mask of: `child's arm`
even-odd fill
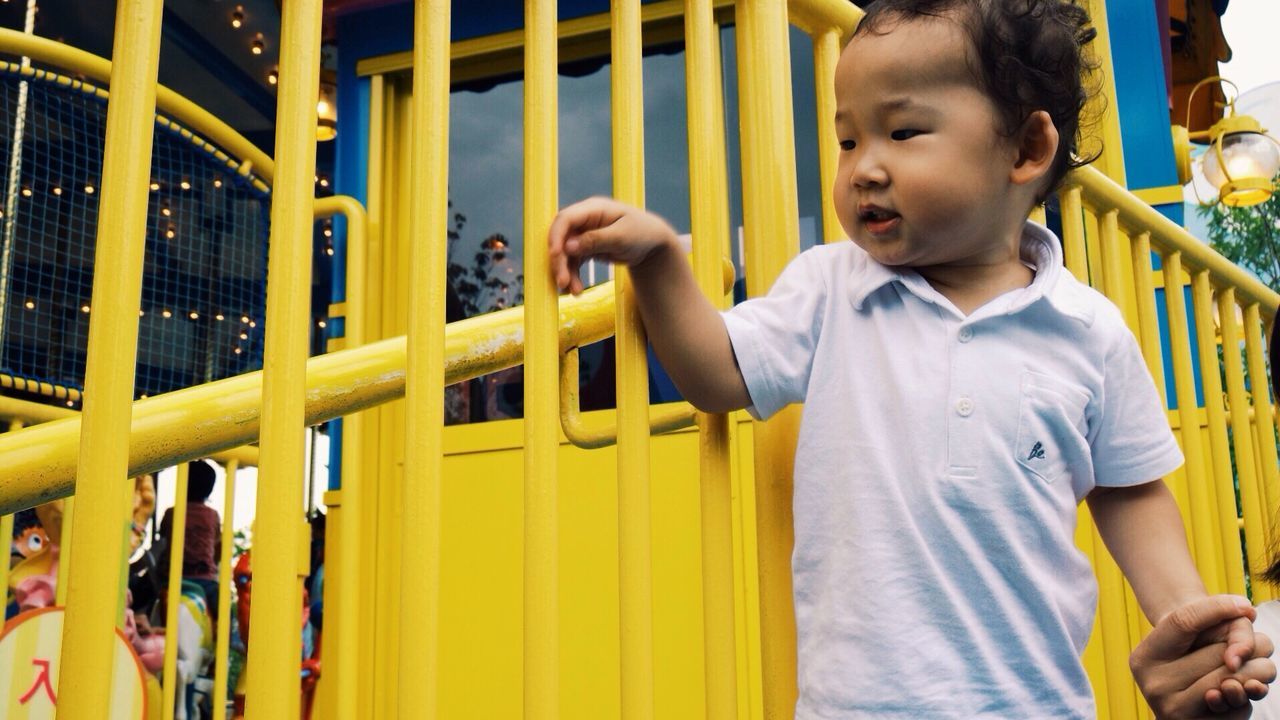
[[[1153,625],[1158,625],[1174,611],[1204,598],[1207,594],[1189,553],[1180,515],[1172,495],[1162,479],[1137,486],[1096,488],[1087,499],[1095,523],[1107,547],[1133,588],[1136,597],[1144,612]],[[1228,670],[1236,671],[1253,655],[1255,647],[1251,621],[1240,617],[1231,624],[1222,660]]]
[[[558,287],[577,294],[584,288],[577,272],[583,261],[593,257],[628,266],[646,333],[665,369],[686,399],[699,409],[713,413],[743,408],[751,402],[721,315],[701,293],[670,225],[658,216],[607,198],[591,198],[562,209],[553,222],[548,237],[552,275]]]

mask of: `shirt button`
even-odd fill
[[[975,404],[970,398],[962,397],[956,402],[955,409],[958,414],[963,417],[967,417],[971,415],[975,408]]]
[[[965,343],[969,342],[973,337],[973,331],[971,327],[966,326],[959,329],[957,337],[960,342]]]

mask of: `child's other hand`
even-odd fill
[[[571,205],[561,210],[550,226],[548,240],[551,274],[558,288],[578,295],[583,289],[579,269],[584,260],[598,258],[635,268],[662,247],[676,247],[676,232],[661,217],[610,198],[595,197]]]
[[[1265,634],[1254,634],[1252,627],[1255,611],[1244,598],[1222,595],[1202,599],[1179,608],[1160,620],[1130,656],[1130,665],[1139,687],[1159,719],[1166,720],[1222,715],[1232,720],[1247,718],[1251,711],[1249,700],[1265,696],[1268,683],[1275,679],[1276,669],[1269,657],[1273,650],[1272,642]]]

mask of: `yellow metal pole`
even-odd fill
[[[798,211],[789,55],[787,4],[773,0],[744,0],[736,5],[742,165],[742,186],[748,295],[763,295],[799,247]],[[755,424],[754,453],[759,600],[757,620],[760,624],[760,667],[765,717],[780,718],[792,715],[796,696],[796,649],[790,561],[793,539],[791,508],[793,461],[800,414],[794,406],[779,413],[768,422]]]
[[[834,86],[835,69],[839,59],[841,32],[839,28],[832,27],[812,35],[813,45],[820,184],[822,215],[822,235],[825,242],[830,243],[845,240],[846,236],[835,210],[833,191],[839,148],[833,125],[836,109]]]
[[[300,565],[305,421],[305,373],[310,328],[309,313],[315,143],[322,9],[320,0],[293,0],[283,5],[276,141],[277,166],[272,205],[264,366],[260,479],[257,495],[258,528],[254,538],[254,601],[251,611],[251,625],[257,630],[248,651],[253,672],[249,674],[246,712],[249,720],[287,720],[299,716],[301,637],[301,577],[307,573]]]
[[[436,718],[438,711],[438,664],[444,381],[445,270],[447,245],[444,233],[447,225],[450,7],[448,0],[417,0],[414,7],[414,63],[412,104],[411,191],[409,313],[406,386],[405,476],[403,493],[399,663],[401,678],[398,686],[400,718]]]
[[[343,540],[337,547],[339,573],[329,572],[331,591],[338,594],[337,613],[329,612],[326,664],[336,678],[336,699],[335,718],[359,717],[359,684],[365,643],[362,638],[360,593],[364,587],[362,569],[366,539],[362,529],[362,515],[368,487],[360,473],[365,421],[365,413],[354,413],[343,417],[341,492],[341,529]],[[361,347],[366,341],[366,274],[368,270],[368,219],[362,206],[352,198],[344,196],[316,199],[315,210],[318,215],[342,212],[347,221],[346,242],[346,314],[344,333],[347,348]]]
[[[1249,417],[1250,406],[1242,361],[1242,338],[1237,318],[1238,307],[1233,287],[1226,287],[1217,295],[1222,337],[1222,343],[1232,436],[1235,454],[1248,563],[1248,570],[1251,575],[1267,566],[1268,547],[1265,536],[1266,515],[1275,510],[1265,503],[1256,468],[1254,435]],[[1254,581],[1251,586],[1253,601],[1257,603],[1274,597],[1269,585]]]
[[[64,499],[60,544],[59,565],[57,573],[57,584],[55,590],[55,603],[65,607],[70,584],[69,580],[72,563],[72,542],[75,511],[75,496]],[[123,619],[117,619],[117,625]]]
[[[1126,306],[1124,291],[1125,286],[1120,259],[1122,252],[1121,244],[1122,240],[1118,227],[1118,211],[1113,209],[1105,212],[1099,218],[1099,229],[1100,233],[1099,246],[1102,257],[1102,290],[1115,305],[1123,311]]]
[[[1149,232],[1141,232],[1134,237],[1131,246],[1134,285],[1137,304],[1138,333],[1145,362],[1148,370],[1153,379],[1162,403],[1166,403],[1166,395],[1158,320],[1156,310],[1154,284],[1152,278],[1152,268],[1150,238]]]
[[[727,204],[727,183],[719,37],[711,0],[685,0],[686,73],[691,222],[694,270],[702,289],[716,307],[723,308],[726,304],[721,260],[730,234]],[[700,457],[703,620],[705,652],[705,717],[709,720],[735,720],[738,716],[737,695],[732,510],[729,422],[727,414],[698,414]]]
[[[0,519],[0,541],[10,543],[13,536],[14,515],[6,512]],[[6,562],[0,562],[0,593],[5,593],[6,600],[4,604],[7,605],[7,593],[10,564]],[[21,429],[24,425],[23,419],[12,419],[9,423],[8,432],[14,432]]]
[[[223,513],[221,531],[221,551],[219,560],[218,611],[215,645],[213,720],[225,720],[227,699],[227,679],[229,668],[229,643],[231,623],[231,603],[230,590],[232,582],[232,563],[234,535],[235,480],[239,465],[237,461],[231,459],[225,466]]]
[[[558,52],[556,28],[557,10],[555,0],[525,0],[524,173],[525,300],[524,431],[524,616],[523,639],[524,675],[524,717],[530,720],[549,720],[560,716],[559,677],[558,448],[557,382],[559,355],[554,338],[558,303],[544,243],[534,241],[545,237],[558,204],[558,143],[557,112]]]
[[[1213,311],[1214,298],[1208,270],[1196,272],[1192,279],[1193,307],[1197,329],[1201,374],[1210,444],[1212,476],[1211,496],[1214,501],[1202,511],[1216,510],[1211,519],[1220,539],[1219,556],[1222,575],[1219,587],[1228,592],[1241,595],[1245,593],[1244,574],[1230,445],[1227,433],[1227,421],[1224,395]]]
[[[649,398],[646,341],[628,271],[620,266],[615,273],[617,299],[615,307],[616,387],[618,425],[617,473],[619,514],[619,540],[621,707],[623,720],[643,720],[654,717],[653,621],[649,441]],[[638,0],[611,0],[611,93],[613,192],[621,201],[644,207],[644,162],[641,22]]]
[[[344,584],[342,590],[342,623],[355,620],[363,638],[354,654],[357,658],[355,710],[350,710],[341,696],[337,702],[349,711],[339,717],[370,717],[374,712],[374,686],[376,681],[375,644],[378,633],[378,605],[373,602],[359,602],[358,595],[367,583],[371,588],[378,578],[377,537],[370,529],[378,527],[379,481],[376,443],[368,440],[379,436],[380,410],[346,416],[342,439],[342,483],[355,476],[361,506],[353,509],[350,496],[342,498],[349,519],[347,526],[366,539],[365,547],[373,545],[374,557],[360,553],[360,544],[354,542],[343,548],[342,564],[345,578],[357,579],[360,583],[351,588]],[[356,302],[355,310],[348,311],[348,322],[357,317],[355,328],[348,324],[347,347],[358,347],[380,335],[381,319],[379,301],[381,286],[381,219],[383,215],[383,133],[387,119],[384,112],[387,89],[383,76],[369,77],[369,165],[365,193],[369,215],[367,222],[366,250],[359,256],[348,239],[347,272],[347,307]],[[362,260],[366,267],[358,276],[352,264]]]
[[[361,621],[369,634],[361,650],[360,692],[356,700],[363,717],[376,717],[383,714],[394,691],[394,666],[387,648],[391,646],[387,601],[394,601],[394,596],[384,584],[389,573],[399,573],[399,561],[394,562],[384,543],[394,536],[383,527],[383,508],[395,479],[383,471],[391,434],[382,430],[392,417],[392,407],[386,406],[367,413],[360,431],[366,442],[357,448],[361,458],[361,477],[366,487],[364,516],[361,520],[375,553],[366,556],[365,579],[375,596],[373,600],[362,603]],[[382,305],[395,301],[384,268],[390,249],[390,229],[394,228],[389,208],[394,182],[389,173],[395,158],[393,124],[396,113],[396,83],[376,75],[369,80],[369,169],[367,173],[367,201],[369,205],[369,285],[366,289],[366,342],[395,335],[384,330],[383,316],[391,314]]]
[[[1272,510],[1265,516],[1267,542],[1274,542],[1276,535],[1273,524],[1275,508],[1280,507],[1280,461],[1277,456],[1274,413],[1269,390],[1270,386],[1264,349],[1265,343],[1262,333],[1264,329],[1258,305],[1253,302],[1245,308],[1245,333],[1249,380],[1254,402],[1255,429],[1262,469],[1262,491],[1267,503],[1265,507]]]
[[[207,456],[213,450],[238,447],[259,437],[263,373],[253,372],[136,402],[130,442],[129,476],[157,471],[174,463]],[[312,358],[307,363],[307,425],[315,424],[401,398],[404,390],[405,340],[402,336]],[[74,453],[81,428],[81,417],[73,416],[0,436],[0,512],[11,512],[72,494],[74,476]],[[446,335],[446,385],[517,365],[522,360],[524,307],[517,307],[449,324]],[[613,285],[605,282],[563,302],[559,317],[559,348],[563,350],[596,342],[611,335],[613,324]]]
[[[162,0],[118,0],[111,80],[112,93],[108,106],[92,305],[95,309],[90,322],[84,404],[76,488],[77,497],[94,511],[73,517],[71,554],[80,560],[70,568],[58,690],[60,717],[81,720],[108,717],[111,688],[115,625],[123,606],[123,561],[129,510],[120,486],[128,477],[129,444],[121,429],[129,427],[134,376],[156,88]]]
[[[178,613],[180,604],[185,545],[185,532],[189,470],[187,463],[177,465],[169,553],[169,569],[167,581],[165,630],[166,638],[163,665],[163,704],[161,710],[163,720],[172,720],[175,716],[175,703],[178,681],[176,670],[179,636]]]
[[[1076,184],[1064,188],[1059,194],[1063,229],[1064,261],[1068,269],[1079,281],[1087,284],[1089,279],[1084,236],[1085,232],[1081,196],[1081,188]]]
[[[1188,535],[1200,574],[1210,592],[1216,592],[1222,571],[1214,551],[1216,539],[1208,513],[1199,510],[1209,507],[1210,502],[1200,430],[1199,416],[1192,370],[1189,332],[1183,292],[1183,274],[1180,251],[1164,255],[1163,266],[1165,281],[1167,314],[1170,333],[1170,351],[1173,361],[1177,402],[1181,428],[1182,447],[1186,460],[1185,468],[1187,506],[1183,508],[1184,516],[1190,510],[1190,525]]]

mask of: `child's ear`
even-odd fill
[[[1057,129],[1048,113],[1044,111],[1034,111],[1024,122],[1015,138],[1016,144],[1016,154],[1009,180],[1015,184],[1026,184],[1035,182],[1045,176],[1049,171],[1056,156],[1060,139]]]

